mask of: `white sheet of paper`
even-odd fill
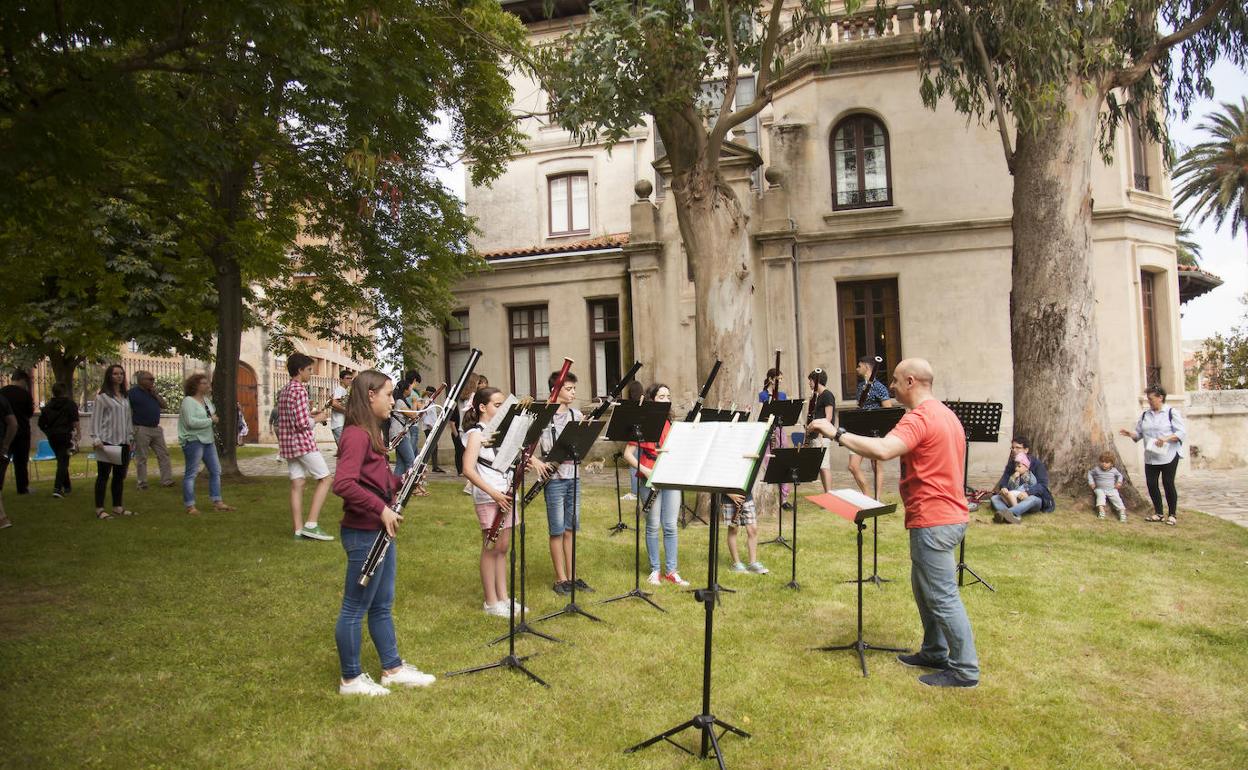
[[[510,424],[508,431],[496,451],[495,459],[491,464],[495,470],[504,471],[510,467],[523,447],[523,441],[536,418],[530,412],[522,412],[514,417]]]
[[[512,405],[519,401],[514,394],[509,394],[503,403],[492,418],[483,425],[483,429],[487,438],[491,436],[496,432],[499,425],[505,417]]]
[[[885,504],[860,492],[859,490],[845,488],[831,491],[831,493],[850,503],[861,510],[868,510],[883,507]]]
[[[101,449],[96,452],[97,457],[97,461],[102,461],[110,465],[122,465],[122,450],[121,446],[113,445],[104,445]]]

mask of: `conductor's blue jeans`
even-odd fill
[[[972,630],[958,588],[955,550],[963,539],[967,525],[963,523],[910,529],[909,533],[912,568],[911,573],[912,588],[924,631],[920,656],[936,663],[947,661],[949,668],[964,679],[978,680],[980,675]]]

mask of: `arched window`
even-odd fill
[[[871,116],[858,114],[845,118],[834,129],[831,140],[832,177],[834,210],[887,206],[892,204],[890,164],[887,133],[882,123]]]

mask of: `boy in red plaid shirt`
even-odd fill
[[[295,353],[287,358],[287,368],[292,380],[278,393],[276,430],[280,457],[286,460],[291,482],[290,502],[296,540],[302,538],[332,542],[333,537],[324,532],[318,525],[319,514],[331,488],[332,479],[324,458],[318,448],[313,435],[315,423],[327,419],[328,409],[312,414],[306,384],[312,377],[313,360],[307,355]],[[307,523],[303,522],[302,510],[305,479],[309,475],[317,481],[313,496]]]

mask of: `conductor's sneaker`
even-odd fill
[[[589,592],[591,593],[596,591],[590,586],[581,578],[578,578],[574,581],[577,591]]]
[[[739,561],[732,564],[729,571],[736,573],[745,573],[748,571],[746,565],[742,562]]]
[[[652,571],[647,579],[647,583],[651,585],[661,585],[660,572],[656,570]]]
[[[382,696],[390,694],[390,690],[380,685],[373,681],[369,674],[363,673],[349,682],[340,684],[339,692],[343,695],[353,695]]]
[[[935,673],[924,675],[919,677],[919,682],[927,686],[936,687],[971,688],[977,687],[979,680],[966,679],[951,670],[943,670]]]
[[[754,574],[768,574],[769,570],[760,562],[756,561],[748,565],[748,571]]]
[[[916,653],[914,654],[901,654],[896,656],[896,659],[905,666],[916,668],[924,668],[938,670],[948,670],[948,661],[936,662],[922,656],[921,654]]]
[[[396,672],[392,673],[383,672],[380,683],[384,686],[427,687],[437,681],[435,676],[423,672],[405,661]]]
[[[299,533],[302,537],[320,541],[333,541],[334,537],[326,533],[316,524],[305,524],[302,528]]]
[[[662,579],[666,582],[672,583],[678,586],[685,587],[690,585],[690,583],[681,577],[678,572],[673,571],[665,574]]]

